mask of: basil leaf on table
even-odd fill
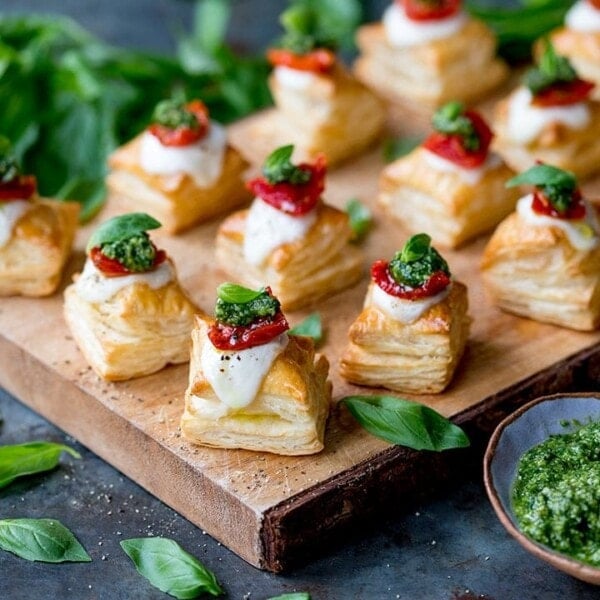
[[[40,519],[21,518],[0,520],[0,548],[27,560],[53,563],[68,562],[90,562],[91,559],[85,550],[70,531],[57,520],[44,518]]]
[[[7,486],[18,477],[42,472],[50,470],[57,466],[62,452],[66,452],[76,458],[81,458],[80,454],[68,446],[61,444],[49,442],[31,442],[23,444],[0,446],[0,488]]]
[[[155,537],[148,538],[133,538],[120,542],[121,547],[133,562],[138,572],[142,575],[155,587],[181,600],[192,599],[203,593],[219,596],[224,593],[212,572],[205,567],[193,556],[187,552],[175,541],[167,538]]]
[[[350,226],[352,231],[352,241],[355,242],[361,241],[370,229],[373,223],[373,216],[370,209],[356,198],[352,198],[346,203],[345,210],[349,217]]]
[[[384,162],[389,163],[410,153],[423,142],[422,138],[412,137],[403,137],[401,138],[389,138],[384,141],[383,150],[383,156]]]
[[[461,448],[470,446],[469,439],[462,429],[432,409],[422,404],[390,396],[348,396],[341,400],[355,418],[369,433],[390,443],[404,446],[417,450],[425,450],[440,451],[455,448]]]
[[[290,334],[312,338],[318,344],[323,338],[321,315],[316,312],[311,314],[289,331]]]
[[[273,597],[268,598],[267,600],[311,600],[311,595],[307,592],[294,592],[290,593],[286,593]]]

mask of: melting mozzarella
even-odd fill
[[[306,215],[293,216],[277,209],[256,197],[248,213],[244,238],[243,252],[245,260],[252,265],[260,266],[264,263],[268,255],[276,248],[286,243],[292,242],[305,236],[308,230],[313,226],[317,217],[316,210],[311,210]]]
[[[8,242],[10,240],[15,223],[28,211],[31,205],[29,201],[25,200],[12,200],[10,201],[0,202],[0,247],[5,246]]]
[[[521,87],[510,97],[508,111],[507,136],[516,143],[526,144],[534,140],[546,126],[553,122],[559,122],[573,129],[582,129],[589,123],[590,117],[589,108],[584,101],[567,106],[543,107],[532,106],[531,102],[533,97],[529,88]]]
[[[600,32],[600,10],[596,9],[588,0],[578,0],[569,10],[565,17],[565,24],[568,29],[584,32]]]
[[[276,79],[283,87],[299,91],[306,91],[318,80],[318,76],[309,71],[303,71],[283,66],[277,66],[273,72]]]
[[[441,292],[433,296],[426,298],[414,300],[399,298],[389,294],[375,284],[372,288],[371,304],[387,314],[391,318],[403,323],[411,323],[417,320],[431,307],[437,304],[446,298],[450,289],[449,285]]]
[[[227,139],[225,129],[217,123],[211,121],[208,135],[204,138],[186,146],[164,146],[157,137],[147,131],[142,135],[139,156],[140,166],[148,173],[162,175],[171,175],[183,172],[191,176],[199,187],[208,187],[214,183],[221,173]]]
[[[540,227],[556,227],[562,230],[567,236],[571,244],[575,249],[584,251],[592,249],[598,244],[598,237],[600,230],[598,222],[592,209],[586,204],[586,215],[584,219],[578,220],[571,220],[561,219],[545,215],[541,215],[533,211],[532,206],[533,194],[528,194],[518,201],[516,210],[521,218],[530,225]]]
[[[438,39],[446,38],[460,31],[468,20],[463,11],[449,17],[430,21],[415,21],[407,17],[403,9],[395,3],[392,3],[383,14],[382,21],[387,38],[390,44],[397,47],[405,47],[423,44]]]
[[[203,373],[221,402],[234,410],[248,406],[256,397],[264,379],[274,361],[287,345],[289,340],[288,335],[283,333],[269,343],[238,351],[223,351],[215,348],[208,338],[204,343],[201,354],[201,362]]]
[[[501,158],[495,153],[489,152],[487,157],[483,164],[475,168],[465,168],[457,165],[453,162],[435,154],[423,147],[425,161],[435,170],[442,172],[450,172],[455,173],[466,183],[470,185],[476,185],[487,171],[501,165]]]
[[[80,298],[91,303],[99,303],[107,301],[122,289],[137,282],[146,284],[153,289],[159,289],[174,279],[173,269],[169,260],[164,261],[153,271],[120,276],[108,277],[95,267],[92,261],[88,258],[80,275],[75,284],[75,289]]]

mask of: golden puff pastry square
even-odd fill
[[[466,169],[438,170],[432,164],[432,160],[441,160],[424,148],[420,147],[409,154],[386,166],[381,175],[378,202],[385,212],[412,232],[427,231],[435,242],[449,248],[455,248],[493,228],[514,209],[518,194],[518,190],[505,188],[505,183],[514,174],[497,155],[491,154],[482,168]],[[468,171],[481,173],[477,177]]]
[[[358,29],[357,39],[360,55],[354,66],[354,71],[358,78],[382,97],[393,103],[408,100],[429,111],[451,100],[460,100],[470,103],[482,98],[501,83],[508,76],[508,67],[496,57],[496,38],[486,25],[478,20],[468,19],[464,26],[457,32],[449,36],[413,46],[399,47],[393,46],[388,40],[382,23],[364,25]]]
[[[324,154],[329,165],[338,164],[349,158],[356,156],[375,142],[382,131],[386,117],[385,108],[381,100],[337,63],[331,72],[323,74],[296,72],[291,76],[310,77],[310,83],[300,89],[286,84],[277,74],[281,69],[294,70],[278,66],[269,77],[269,86],[277,108],[268,113],[265,119],[259,120],[251,134],[269,141],[268,147],[273,147],[286,143],[294,143],[296,158],[311,162],[318,154]]]
[[[544,109],[536,109],[536,115],[530,114],[523,115],[523,120],[519,121],[515,120],[515,106],[522,106],[529,97],[527,88],[520,86],[506,98],[499,102],[495,109],[494,130],[496,134],[493,146],[509,166],[516,171],[523,171],[533,166],[538,162],[546,163],[572,172],[580,178],[589,176],[600,169],[600,146],[597,142],[600,134],[600,102],[591,100],[580,104],[576,111],[585,111],[588,115],[586,119],[579,120],[576,128],[564,122],[552,117],[546,122],[539,119],[537,111],[552,110],[563,107]],[[531,123],[541,123],[539,129],[532,129]]]
[[[287,455],[300,455],[317,453],[323,449],[325,425],[329,411],[331,396],[331,385],[327,380],[329,364],[324,356],[315,354],[313,342],[310,338],[289,335],[287,344],[280,354],[273,360],[250,403],[245,406],[232,408],[218,397],[204,372],[202,358],[204,344],[211,344],[207,335],[212,320],[198,316],[192,336],[189,385],[185,394],[185,408],[181,421],[182,435],[191,442],[218,448],[238,448]],[[234,352],[224,352],[235,367],[237,358]]]
[[[374,283],[370,283],[363,310],[348,330],[349,342],[340,360],[341,375],[347,380],[360,385],[383,387],[397,392],[421,394],[442,392],[449,384],[466,346],[471,322],[468,312],[467,286],[455,280],[444,299],[430,307],[416,321],[404,323],[393,318],[372,302]]]
[[[168,259],[163,268],[172,270],[172,276],[168,282],[155,289],[137,275],[132,275],[131,282],[118,289],[107,298],[91,298],[82,290],[84,277],[95,277],[94,273],[87,275],[86,268],[64,292],[64,316],[75,341],[88,362],[100,377],[110,381],[125,380],[153,373],[168,365],[187,362],[189,358],[189,342],[195,313],[200,312],[179,285],[173,265]]]
[[[113,152],[108,161],[110,171],[107,177],[107,184],[109,191],[109,204],[122,212],[135,211],[146,212],[159,220],[168,233],[177,233],[240,207],[251,198],[245,187],[243,177],[248,166],[247,162],[236,149],[228,145],[224,151],[221,170],[215,181],[207,186],[200,186],[192,176],[182,171],[167,175],[147,173],[140,164],[140,148],[142,136],[151,134],[143,133]]]
[[[481,271],[486,292],[493,302],[503,310],[524,317],[573,329],[585,331],[596,329],[600,324],[600,243],[590,250],[577,250],[570,242],[564,230],[553,226],[542,227],[529,225],[516,211],[508,217],[499,225],[486,247],[481,262]]]
[[[37,297],[50,295],[55,292],[60,283],[64,266],[69,258],[73,241],[78,224],[79,204],[72,202],[63,202],[37,198],[26,201],[29,205],[13,225],[11,233],[4,244],[0,246],[0,296],[19,295]]]
[[[350,243],[352,235],[347,214],[320,201],[316,209],[316,220],[305,235],[293,241],[281,244],[268,254],[264,262],[259,265],[249,264],[244,255],[244,241],[249,210],[238,211],[226,219],[219,228],[216,239],[216,256],[219,266],[235,280],[249,287],[269,286],[285,310],[296,310],[328,297],[356,283],[363,273],[363,256],[361,251]]]

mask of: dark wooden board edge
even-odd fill
[[[527,379],[487,397],[475,407],[455,416],[452,420],[466,429],[471,441],[471,448],[440,453],[415,451],[397,446],[391,446],[380,453],[346,471],[271,508],[265,513],[261,534],[263,563],[261,568],[274,572],[287,571],[334,546],[343,538],[359,530],[374,519],[380,520],[386,516],[402,514],[418,501],[433,497],[452,481],[459,480],[469,473],[479,472],[486,443],[497,424],[518,407],[539,396],[561,392],[591,391],[598,388],[600,380],[600,345],[577,353]],[[345,410],[340,405],[335,410]]]

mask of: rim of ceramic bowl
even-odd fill
[[[506,428],[525,413],[538,404],[551,401],[572,398],[596,398],[600,403],[600,393],[592,392],[577,392],[575,393],[562,393],[542,396],[531,401],[522,406],[506,417],[497,425],[488,443],[484,456],[483,466],[484,484],[488,497],[497,516],[510,535],[514,538],[527,550],[538,558],[567,573],[586,582],[600,585],[600,567],[595,567],[577,560],[534,541],[521,532],[515,524],[505,509],[494,484],[491,466],[500,439]]]

